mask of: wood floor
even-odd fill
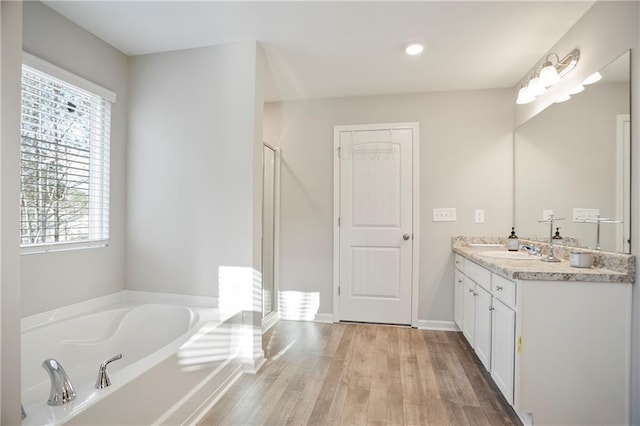
[[[202,421],[200,425],[404,425],[520,425],[518,418],[502,397],[459,333],[421,330],[400,327],[351,324],[332,324],[280,321],[263,337],[267,362],[257,375],[244,374]]]

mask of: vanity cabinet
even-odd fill
[[[630,424],[630,382],[631,282],[609,282],[607,272],[591,271],[595,276],[583,281],[569,279],[565,281],[536,279],[542,274],[534,271],[549,270],[549,264],[529,263],[535,275],[532,279],[510,279],[505,276],[511,271],[498,263],[494,269],[489,261],[478,262],[470,257],[456,264],[455,283],[456,321],[480,361],[490,373],[492,379],[525,425],[545,425],[554,424],[577,425]],[[560,269],[562,274],[583,273]],[[562,269],[563,265],[550,265]],[[456,257],[464,258],[456,252]]]
[[[455,290],[455,304],[461,312],[461,318],[455,320],[458,325],[484,367],[490,372],[497,385],[509,403],[513,403],[513,389],[515,342],[515,283],[488,270],[456,254]]]

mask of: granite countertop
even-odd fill
[[[510,279],[544,281],[572,281],[595,282],[634,283],[635,277],[635,268],[617,270],[593,267],[589,268],[573,268],[568,260],[563,260],[554,263],[541,261],[541,257],[532,255],[530,260],[494,258],[480,255],[482,251],[506,250],[506,247],[486,246],[475,246],[467,242],[458,243],[454,240],[453,248],[454,252],[481,265],[490,270]]]

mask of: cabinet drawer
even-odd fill
[[[455,268],[463,272],[464,272],[465,259],[461,256],[457,254],[455,254],[454,258],[454,262]]]
[[[509,280],[499,275],[493,274],[492,281],[492,292],[493,296],[497,298],[503,302],[507,305],[511,307],[515,307],[516,303],[516,287],[515,282]]]
[[[471,279],[476,283],[487,290],[487,291],[491,291],[490,282],[491,284],[491,272],[484,268],[472,262],[468,261],[465,264],[465,275]]]

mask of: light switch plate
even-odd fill
[[[433,222],[450,221],[456,221],[456,208],[433,208]]]
[[[475,223],[479,224],[485,222],[485,211],[482,209],[476,209],[475,212]]]

